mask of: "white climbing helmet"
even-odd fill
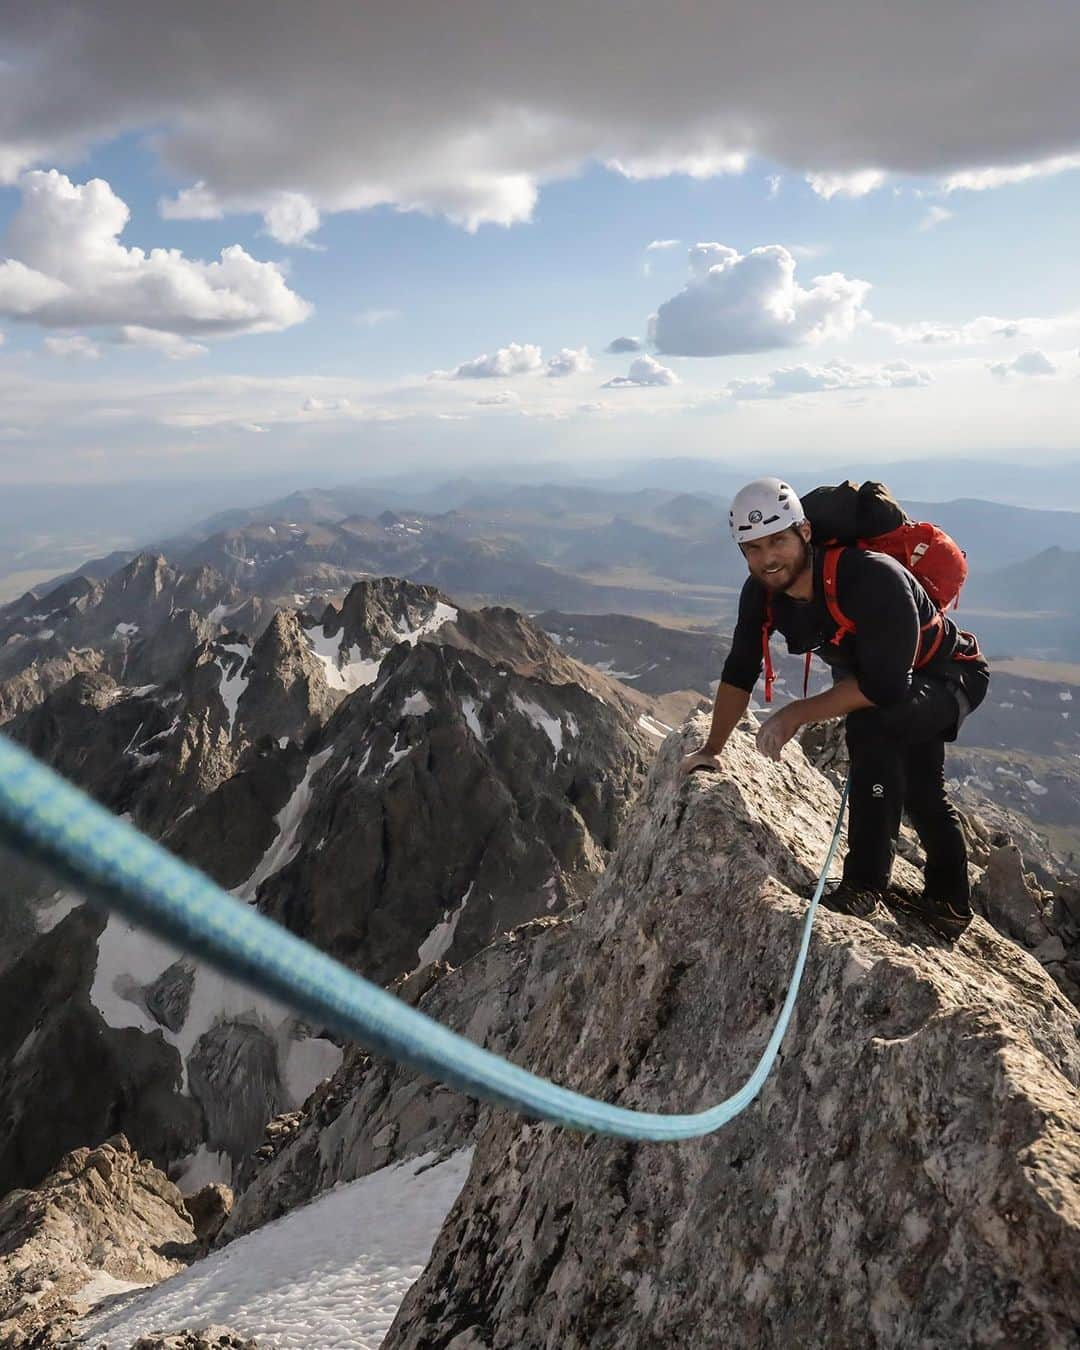
[[[734,498],[729,515],[731,534],[737,544],[761,538],[801,523],[806,518],[799,497],[787,483],[775,477],[761,477],[741,488]]]

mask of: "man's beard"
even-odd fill
[[[758,580],[770,591],[776,593],[782,593],[794,586],[810,564],[810,544],[800,538],[802,549],[801,556],[796,563],[785,566],[773,574],[758,573]]]

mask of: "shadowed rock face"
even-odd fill
[[[0,1195],[15,1186],[37,1184],[62,1153],[89,1140],[96,1144],[119,1129],[140,1140],[142,1151],[159,1165],[194,1148],[202,1134],[201,1113],[196,1103],[179,1092],[180,1061],[176,1051],[158,1036],[146,1036],[132,1028],[110,1028],[90,1000],[98,938],[105,925],[105,916],[83,905],[35,942],[0,979],[0,1026],[5,1034],[0,1059]]]
[[[571,1132],[492,1111],[468,1180],[385,1343],[387,1350],[436,1345],[498,1348],[668,1346],[1065,1346],[1080,1319],[1080,1060],[1076,1012],[1034,960],[978,918],[953,947],[880,911],[872,922],[821,912],[795,1020],[773,1073],[755,1104],[729,1125],[699,1142],[636,1145]],[[568,965],[513,1057],[560,1082],[624,1106],[677,1112],[711,1106],[746,1080],[767,1038],[786,988],[809,887],[825,851],[837,793],[792,749],[779,767],[760,758],[740,731],[728,746],[723,774],[678,782],[676,760],[707,728],[700,718],[683,736],[669,737],[610,868],[581,913]]]
[[[339,1183],[350,1181],[393,1163],[428,1152],[463,1147],[473,1140],[481,1110],[479,1102],[353,1045],[339,1070],[306,1102],[304,1110],[272,1121],[266,1139],[241,1179],[243,1191],[224,1226],[219,1242],[229,1241],[281,1215]],[[512,1056],[533,1014],[565,971],[573,922],[567,916],[537,919],[497,939],[456,970],[441,962],[424,968],[394,988],[398,996],[440,1022],[495,1053]]]
[[[224,601],[199,619],[173,611],[153,627],[159,606],[194,587],[154,569],[133,570],[145,607],[130,616],[147,633],[143,674],[188,651],[183,670],[163,685],[130,686],[106,671],[79,674],[5,729],[105,805],[301,935],[384,984],[439,960],[459,965],[509,929],[586,897],[602,871],[655,747],[637,719],[652,706],[564,657],[543,633],[511,610],[461,611],[436,590],[389,578],[358,584],[316,631],[293,611],[280,611],[255,642],[233,629],[214,637]],[[140,1151],[178,1178],[232,1175],[259,1144],[268,1119],[295,1110],[340,1060],[340,1047],[278,1006],[233,986],[121,924],[81,910],[48,934],[34,931],[78,902],[7,870],[0,924],[11,942],[0,999],[0,1084],[14,1104],[0,1115],[0,1186],[34,1183],[68,1147],[96,1143],[122,1127]]]
[[[646,768],[652,746],[626,715],[574,684],[549,685],[455,648],[424,642],[395,647],[384,660],[377,683],[356,691],[340,708],[322,735],[302,844],[294,860],[259,887],[259,908],[371,978],[385,984],[439,956],[458,965],[505,930],[587,895],[601,873]]]

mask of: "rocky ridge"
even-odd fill
[[[179,1190],[158,1170],[136,1155],[124,1136],[116,1135],[94,1149],[80,1148],[66,1155],[38,1188],[10,1192],[0,1203],[0,1349],[37,1350],[41,1347],[71,1343],[69,1333],[73,1322],[105,1297],[160,1280],[184,1268],[200,1249],[195,1230]]]
[[[778,1064],[757,1102],[721,1132],[680,1146],[631,1144],[578,1134],[491,1111],[465,1188],[443,1227],[427,1269],[404,1300],[385,1346],[524,1347],[841,1345],[1067,1345],[1080,1317],[1080,1092],[1077,1014],[1038,964],[979,917],[952,947],[881,911],[869,922],[821,912],[797,1013]],[[703,718],[664,746],[618,852],[577,922],[571,967],[533,1017],[513,1056],[528,1067],[607,1100],[648,1109],[695,1110],[722,1098],[747,1076],[770,1029],[786,984],[805,902],[836,805],[836,793],[794,750],[775,768],[737,731],[720,774],[677,783],[676,760],[705,730]]]

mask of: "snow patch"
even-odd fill
[[[345,635],[327,636],[324,626],[305,630],[305,635],[314,656],[323,663],[327,682],[331,687],[350,693],[361,687],[373,683],[378,675],[383,658],[349,660],[352,645],[341,646]]]
[[[79,906],[84,902],[82,896],[68,892],[58,892],[56,897],[51,903],[36,910],[35,917],[39,933],[47,933],[60,923],[71,911]]]
[[[642,713],[638,719],[638,726],[647,733],[662,740],[671,732],[672,728],[658,720]]]
[[[457,925],[474,888],[475,880],[469,885],[456,910],[444,912],[443,919],[435,925],[418,949],[419,963],[412,974],[441,958],[453,943]]]
[[[311,758],[304,776],[286,804],[274,819],[279,831],[263,858],[247,881],[234,889],[232,893],[241,899],[252,901],[260,884],[289,864],[300,850],[299,832],[313,796],[312,779],[330,757],[333,747],[329,747]]]
[[[561,721],[551,715],[537,703],[524,699],[514,692],[512,699],[514,706],[536,726],[545,732],[554,748],[556,762],[563,745],[563,729]]]
[[[232,1169],[229,1155],[222,1151],[211,1152],[203,1143],[195,1152],[178,1161],[177,1166],[183,1169],[174,1177],[174,1183],[185,1197],[192,1195],[207,1185],[218,1183],[232,1186]]]
[[[117,1295],[146,1288],[146,1283],[121,1280],[113,1276],[106,1271],[102,1270],[97,1272],[71,1296],[73,1300],[90,1309],[105,1299]]]
[[[474,1150],[469,1147],[436,1164],[434,1153],[407,1160],[336,1188],[200,1260],[189,1269],[87,1319],[82,1327],[85,1344],[128,1345],[149,1332],[220,1323],[281,1350],[328,1350],[332,1347],[373,1350],[380,1346],[404,1296],[426,1266],[439,1231],[467,1178]]]
[[[299,1107],[317,1086],[335,1073],[343,1060],[343,1050],[327,1039],[300,1034],[295,1036],[288,1044],[281,1069],[282,1080],[295,1106]]]
[[[433,632],[448,622],[455,622],[458,617],[458,609],[443,602],[436,602],[433,613],[415,629],[410,629],[405,618],[399,618],[397,628],[402,634],[402,640],[408,642],[414,646],[419,639]]]
[[[406,715],[422,715],[430,711],[432,706],[423,691],[411,694],[404,700],[402,712]]]
[[[136,623],[117,623],[114,629],[114,636],[121,637],[128,637],[133,636],[139,632],[140,626]]]
[[[228,717],[228,735],[232,738],[239,700],[247,686],[247,677],[243,674],[250,652],[247,643],[220,644],[222,650],[238,659],[227,666],[219,656],[216,660],[221,674],[219,685],[219,693],[224,703]]]
[[[466,697],[461,699],[461,707],[467,724],[475,737],[482,742],[486,739],[478,717],[476,702],[471,698]]]
[[[395,738],[394,745],[390,752],[390,756],[378,777],[385,776],[394,766],[398,762],[409,754],[415,747],[407,745],[403,748],[398,749],[398,742],[400,738],[400,731]]]

